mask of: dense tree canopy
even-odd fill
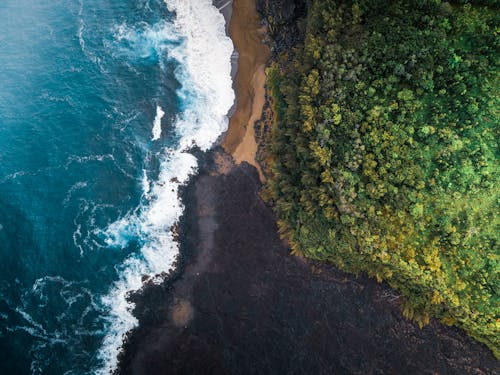
[[[434,315],[449,324],[456,324],[492,348],[498,357],[500,350],[500,270],[499,233],[500,227],[499,104],[499,11],[497,1],[474,1],[442,2],[438,0],[388,1],[375,0],[341,1],[311,1],[304,25],[306,37],[291,58],[284,55],[267,71],[277,119],[269,154],[274,166],[267,191],[274,200],[281,233],[290,240],[293,251],[312,258],[330,261],[348,272],[365,272],[399,289],[406,298],[403,313],[423,325]]]

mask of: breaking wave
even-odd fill
[[[175,75],[180,84],[177,94],[181,109],[173,124],[176,136],[175,145],[162,149],[159,176],[151,182],[146,172],[141,176],[144,192],[140,206],[130,211],[108,226],[103,233],[107,246],[125,248],[131,240],[141,244],[140,252],[133,254],[119,266],[119,277],[107,295],[102,298],[102,302],[109,311],[108,318],[109,329],[99,353],[105,365],[99,372],[108,373],[116,368],[118,355],[124,334],[136,326],[138,322],[132,314],[133,304],[126,299],[129,292],[141,289],[144,275],[157,281],[161,281],[161,274],[170,271],[178,255],[178,245],[171,230],[182,214],[183,206],[178,196],[179,186],[185,184],[197,169],[197,159],[189,151],[195,146],[206,151],[227,128],[228,120],[227,115],[234,101],[231,77],[231,57],[234,48],[231,41],[225,34],[225,19],[212,4],[212,0],[165,0],[168,10],[175,14],[174,21],[136,28],[120,25],[116,31],[116,38],[121,47],[120,53],[133,54],[134,58],[158,62],[163,68],[164,60],[174,59],[178,65]],[[159,140],[161,133],[162,109],[158,106],[153,131],[153,140]]]

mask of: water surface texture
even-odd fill
[[[126,298],[127,292],[140,288],[144,276],[152,277],[170,269],[179,251],[170,229],[184,209],[177,196],[177,188],[196,170],[197,160],[188,152],[194,145],[206,150],[227,127],[227,112],[233,103],[230,58],[234,46],[224,33],[224,19],[209,0],[3,0],[0,4],[0,329],[1,373],[72,374],[105,372],[116,367],[116,358],[123,334],[137,324]]]

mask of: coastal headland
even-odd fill
[[[237,106],[222,144],[203,157],[200,172],[184,190],[185,214],[179,226],[179,237],[183,247],[177,270],[163,285],[149,285],[133,296],[140,325],[127,338],[120,361],[119,373],[128,374],[432,374],[494,374],[498,369],[498,362],[486,347],[467,336],[464,332],[431,319],[430,324],[422,329],[402,316],[400,308],[401,297],[386,285],[363,276],[357,277],[345,274],[330,266],[290,255],[289,249],[279,237],[273,211],[259,196],[264,176],[255,158],[257,147],[254,130],[255,121],[260,119],[265,100],[265,68],[269,55],[269,48],[262,44],[264,30],[256,10],[255,0],[235,0],[230,4],[220,0],[219,7],[224,6],[226,16],[232,15],[229,30],[239,54],[239,63],[235,81]]]

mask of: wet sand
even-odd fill
[[[234,0],[229,32],[239,56],[234,86],[236,94],[236,110],[230,120],[229,127],[222,144],[227,153],[231,154],[237,164],[246,162],[256,167],[263,182],[264,176],[259,165],[255,160],[257,149],[254,128],[255,122],[261,118],[263,107],[265,103],[265,83],[266,79],[265,68],[270,56],[270,50],[262,41],[265,36],[265,29],[262,25],[256,9],[255,0]]]

